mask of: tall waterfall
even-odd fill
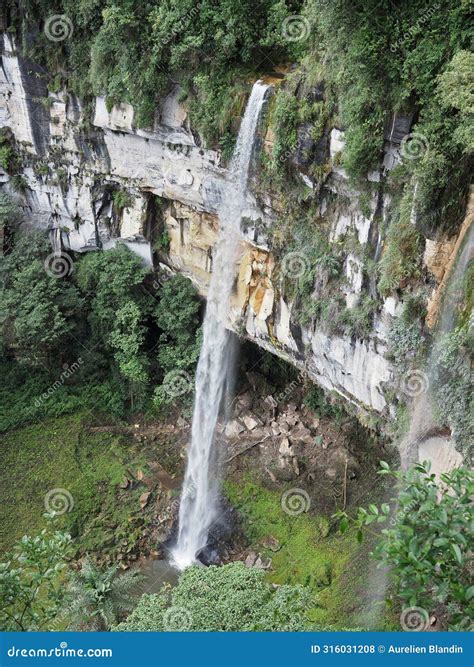
[[[247,184],[254,140],[267,86],[258,81],[254,84],[241,125],[219,211],[220,229],[219,239],[214,249],[212,270],[203,329],[203,341],[196,374],[195,398],[191,442],[180,504],[178,540],[171,554],[175,564],[181,569],[195,562],[197,553],[206,546],[210,528],[219,516],[219,483],[213,442],[223,394],[231,372],[231,352],[229,344],[229,333],[226,327],[239,250],[240,222],[247,205]]]

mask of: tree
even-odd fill
[[[67,590],[63,612],[69,623],[69,629],[78,630],[107,630],[118,622],[123,614],[133,609],[139,592],[139,585],[142,579],[141,575],[135,570],[118,574],[116,566],[112,566],[102,572],[94,563],[88,555],[84,560],[80,571],[71,573],[70,580]]]
[[[16,235],[13,252],[2,259],[0,273],[0,328],[6,347],[11,349],[17,360],[32,366],[45,366],[51,370],[63,350],[71,347],[71,339],[77,331],[77,324],[74,318],[83,306],[83,301],[76,287],[65,278],[58,278],[48,272],[45,266],[45,259],[51,252],[46,236],[39,232],[31,232]]]
[[[132,301],[128,301],[117,311],[115,327],[111,334],[109,339],[112,346],[115,350],[115,358],[119,366],[120,373],[129,382],[132,407],[133,408],[133,397],[137,392],[142,394],[148,379],[148,361],[146,355],[141,351],[146,335],[146,329],[141,322],[142,314],[138,305]]]
[[[411,470],[400,472],[394,471],[382,460],[380,474],[393,476],[397,482],[398,495],[394,500],[395,511],[392,528],[382,530],[382,539],[372,555],[383,565],[390,567],[397,596],[405,606],[423,608],[428,616],[439,604],[445,607],[449,628],[455,630],[467,630],[474,619],[474,611],[470,602],[474,595],[474,587],[471,583],[470,560],[472,546],[471,539],[474,522],[472,498],[474,491],[474,473],[466,468],[461,467],[442,475],[438,483],[427,462],[415,465]],[[384,504],[379,508],[375,505],[369,505],[368,509],[359,508],[356,517],[350,518],[345,512],[337,513],[341,520],[340,528],[343,533],[351,521],[357,526],[359,540],[363,539],[363,529],[375,522],[384,523],[390,518],[390,505]]]
[[[307,615],[310,599],[309,591],[301,586],[281,586],[275,590],[265,579],[264,571],[253,568],[247,568],[242,562],[235,562],[221,567],[211,566],[207,568],[196,566],[185,569],[174,589],[165,586],[158,594],[142,596],[136,608],[125,621],[114,629],[121,631],[272,631],[282,630],[295,631],[311,629]]]
[[[142,317],[148,311],[150,299],[143,289],[143,282],[150,269],[143,266],[141,259],[123,244],[119,244],[114,248],[105,252],[89,253],[79,261],[75,274],[78,286],[85,296],[90,313],[88,318],[94,342],[110,349],[110,335],[116,326],[117,318],[117,313],[127,301],[133,301],[139,309]]]
[[[0,563],[0,623],[2,631],[34,631],[50,629],[51,622],[56,616],[62,602],[63,592],[62,580],[66,569],[65,559],[68,553],[71,537],[67,534],[59,531],[53,532],[50,526],[34,537],[24,536],[7,556],[7,561]],[[50,522],[53,515],[46,515]]]
[[[155,405],[160,405],[174,402],[176,395],[167,391],[168,378],[173,383],[176,377],[187,379],[188,383],[195,369],[201,345],[201,337],[198,328],[200,303],[195,289],[190,280],[180,275],[176,275],[161,286],[159,293],[159,301],[154,310],[155,321],[162,332],[159,337],[158,360],[163,376],[163,384],[155,391]]]
[[[445,70],[438,78],[438,99],[446,111],[457,109],[459,124],[454,133],[454,138],[464,149],[473,151],[474,147],[474,54],[466,50],[461,50],[456,53]]]

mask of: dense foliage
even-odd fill
[[[0,391],[4,397],[2,429],[27,421],[39,414],[62,414],[78,407],[92,405],[119,416],[150,407],[153,391],[165,382],[165,388],[161,392],[164,402],[169,406],[182,398],[179,393],[166,391],[166,377],[173,371],[185,370],[190,392],[199,349],[198,324],[199,301],[190,281],[181,276],[169,279],[154,288],[147,283],[149,270],[143,267],[140,259],[122,244],[107,252],[90,253],[71,261],[72,269],[68,275],[59,278],[47,270],[51,250],[46,236],[40,232],[16,234],[12,252],[0,259],[0,316],[2,380]]]
[[[474,595],[470,571],[471,536],[474,525],[474,514],[472,500],[474,489],[474,475],[471,470],[461,467],[442,475],[440,481],[431,473],[428,463],[414,465],[408,472],[393,472],[387,464],[382,462],[381,474],[392,475],[396,480],[399,493],[394,502],[395,506],[394,515],[390,522],[392,527],[382,530],[382,538],[373,554],[383,565],[390,567],[390,574],[394,582],[396,594],[404,607],[419,607],[425,610],[427,617],[441,606],[449,628],[457,630],[472,629],[474,617],[471,601]],[[391,510],[387,503],[379,508],[375,505],[369,505],[368,509],[359,508],[357,516],[352,520],[359,529],[360,539],[364,528],[374,523],[384,523],[390,519]],[[342,513],[341,530],[345,530],[350,522],[346,514]]]
[[[65,617],[69,630],[108,630],[121,618],[134,608],[140,590],[140,583],[142,578],[136,570],[118,573],[117,566],[112,566],[102,571],[87,555],[79,571],[70,573],[61,614]]]
[[[61,583],[61,577],[66,568],[65,560],[70,544],[70,535],[47,527],[35,537],[24,536],[12,551],[0,565],[0,628],[4,631],[35,631],[51,629],[51,623],[55,618],[62,604],[64,592]]]
[[[171,591],[167,588],[154,595],[144,595],[136,608],[125,621],[115,629],[122,631],[273,631],[280,630],[297,631],[310,629],[306,613],[310,603],[309,592],[302,586],[281,586],[274,590],[266,580],[264,572],[255,568],[247,568],[241,561],[220,567],[213,566],[206,568],[196,566],[188,568],[181,574],[177,586]]]
[[[104,95],[109,105],[124,101],[132,102],[136,111],[135,120],[139,126],[152,126],[158,100],[179,82],[190,99],[197,127],[209,142],[234,131],[233,122],[240,114],[245,96],[244,82],[258,70],[286,58],[295,48],[281,37],[281,23],[286,16],[296,13],[301,5],[300,0],[267,0],[257,3],[247,0],[236,3],[231,0],[203,0],[197,4],[192,0],[132,3],[127,0],[100,0],[96,2],[60,0],[52,4],[43,0],[30,0],[20,6],[13,0],[9,0],[10,22],[15,27],[20,38],[29,30],[37,33],[34,42],[24,40],[23,47],[58,74],[52,85],[56,86],[67,80],[68,85],[83,97],[92,94]],[[41,32],[47,17],[54,14],[65,14],[74,28],[67,41],[51,44]]]

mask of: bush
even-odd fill
[[[407,607],[422,607],[427,628],[431,614],[439,605],[443,606],[449,630],[471,630],[474,612],[470,602],[474,595],[470,572],[470,538],[473,523],[472,496],[474,489],[474,475],[472,471],[461,467],[441,476],[440,483],[430,471],[428,463],[418,464],[408,471],[393,473],[385,462],[381,462],[382,468],[379,473],[394,476],[397,482],[398,496],[394,498],[395,512],[393,528],[383,529],[381,541],[372,555],[384,565],[389,567],[394,581],[397,598]],[[359,530],[359,538],[362,539],[362,530],[374,523],[385,523],[391,514],[388,503],[379,508],[370,504],[368,509],[360,508],[354,521]],[[349,519],[345,513],[341,513],[341,531],[347,530]]]
[[[172,590],[164,587],[160,593],[153,595],[144,595],[136,608],[125,621],[116,627],[117,631],[251,631],[295,631],[310,630],[307,614],[310,598],[308,591],[302,586],[281,586],[275,591],[265,579],[264,572],[255,568],[248,568],[240,561],[220,567],[212,566],[206,568],[195,566],[188,568],[181,574],[177,586]]]
[[[422,239],[421,234],[411,220],[413,196],[410,192],[404,195],[396,219],[392,221],[389,227],[380,264],[380,278],[378,284],[380,292],[384,295],[388,295],[396,290],[406,286],[421,275]]]
[[[36,537],[24,536],[14,548],[12,553],[6,554],[7,561],[0,563],[0,627],[2,631],[36,631],[48,629],[57,613],[63,598],[61,579],[65,569],[65,558],[68,553],[71,538],[68,534],[46,528]]]

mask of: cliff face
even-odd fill
[[[150,263],[163,264],[190,277],[205,297],[212,265],[212,249],[218,230],[217,210],[226,173],[219,152],[200,148],[190,126],[186,110],[180,103],[178,86],[161,103],[153,131],[136,130],[133,107],[125,103],[108,111],[103,98],[96,98],[92,113],[73,95],[48,93],[37,68],[19,56],[9,36],[3,36],[0,111],[0,126],[11,130],[11,139],[21,162],[22,187],[14,189],[7,173],[0,173],[0,183],[17,198],[24,212],[24,223],[50,230],[51,238],[60,239],[64,250],[85,251],[111,247],[120,240]],[[272,252],[268,231],[276,214],[277,203],[264,193],[260,198],[258,221],[245,223],[242,233],[242,251],[230,324],[237,332],[301,368],[326,389],[333,390],[358,407],[389,416],[392,412],[388,396],[395,389],[394,371],[387,357],[387,333],[394,318],[400,316],[402,305],[395,297],[380,298],[364,275],[358,253],[345,251],[341,294],[348,309],[355,309],[366,293],[379,300],[371,331],[363,339],[347,335],[330,335],[317,326],[302,325],[294,318],[292,297],[285,292],[282,267]],[[325,139],[323,148],[333,164],[319,192],[319,216],[330,230],[330,243],[340,246],[349,235],[376,262],[383,249],[378,225],[382,224],[391,200],[382,187],[384,173],[397,164],[400,139],[406,132],[407,119],[394,119],[388,136],[380,172],[369,175],[376,193],[361,211],[358,194],[350,189],[345,173],[337,164],[337,156],[344,148],[344,133],[335,127]],[[425,251],[425,265],[433,274],[433,281],[443,279],[442,244],[429,240]],[[307,187],[317,187],[303,167],[296,169]],[[261,137],[264,150],[271,150],[272,137],[270,132]],[[117,193],[124,197],[120,206]]]

